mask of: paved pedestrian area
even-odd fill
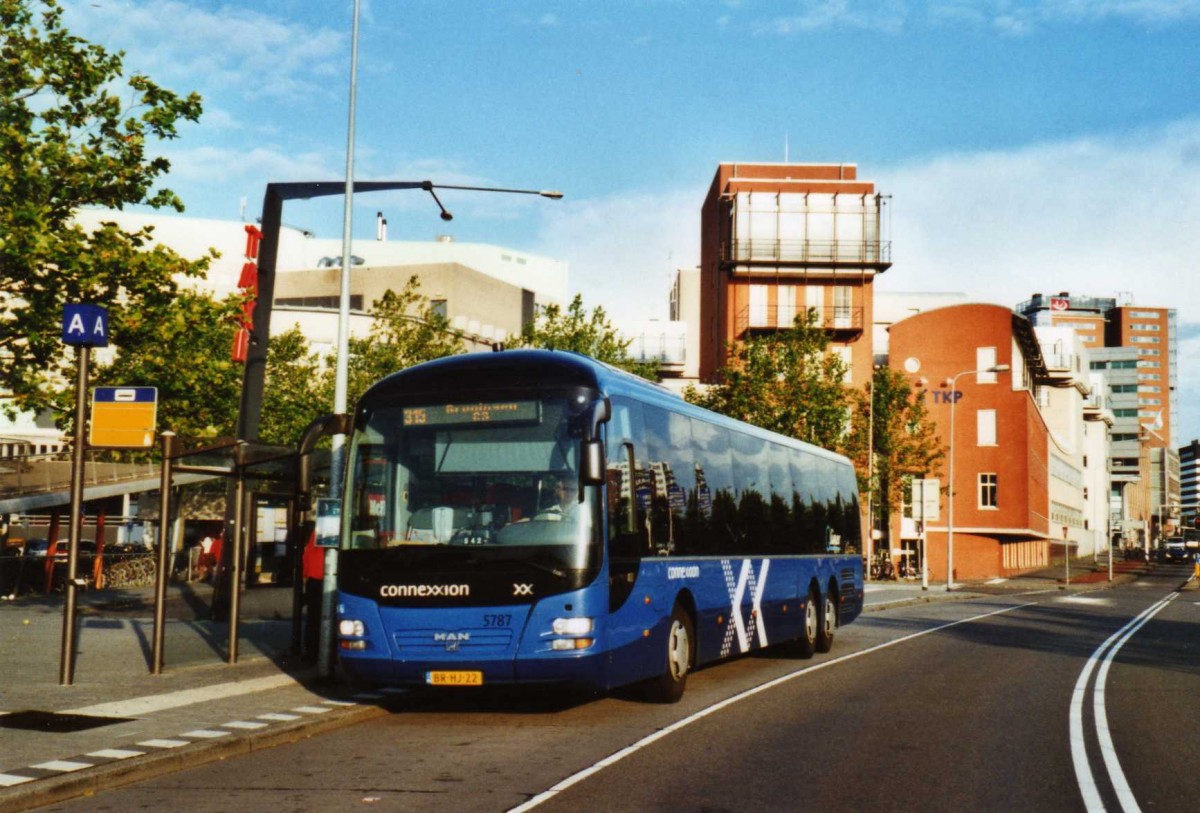
[[[37,595],[0,602],[0,796],[0,811],[23,810],[118,784],[283,742],[379,713],[387,693],[352,693],[337,683],[319,680],[315,668],[290,654],[292,592],[284,588],[257,588],[243,594],[237,663],[228,664],[229,624],[210,620],[211,587],[195,583],[170,586],[164,628],[164,669],[152,676],[153,598],[151,589],[80,592],[74,670],[70,685],[62,685],[63,594]]]

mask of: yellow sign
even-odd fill
[[[154,443],[156,422],[157,390],[152,387],[95,387],[93,393],[89,440],[89,445],[98,448],[151,448]]]

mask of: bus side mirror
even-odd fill
[[[583,441],[582,450],[581,480],[584,485],[599,485],[604,483],[606,471],[603,443],[597,438]]]

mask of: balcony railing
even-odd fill
[[[819,264],[823,263],[880,266],[889,266],[891,262],[891,242],[875,240],[816,240],[794,239],[755,239],[737,238],[727,246],[726,260],[739,263],[767,262],[784,263]]]
[[[864,309],[860,306],[805,307],[785,308],[761,306],[747,306],[737,314],[734,327],[734,337],[741,338],[749,332],[768,332],[793,327],[797,316],[811,311],[817,313],[814,326],[836,333],[861,334],[864,327]]]
[[[686,341],[684,337],[669,333],[657,334],[642,333],[634,336],[626,336],[631,340],[627,352],[631,359],[641,362],[657,362],[666,366],[683,366],[686,361]]]

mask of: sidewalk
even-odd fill
[[[237,664],[227,664],[228,623],[207,620],[212,587],[194,583],[169,586],[162,675],[151,675],[154,606],[152,588],[79,592],[74,678],[70,686],[59,685],[64,599],[62,593],[0,602],[0,777],[0,810],[17,811],[303,737],[383,712],[377,704],[387,693],[349,695],[349,690],[319,681],[314,667],[290,656],[292,593],[286,588],[255,588],[243,593]]]

